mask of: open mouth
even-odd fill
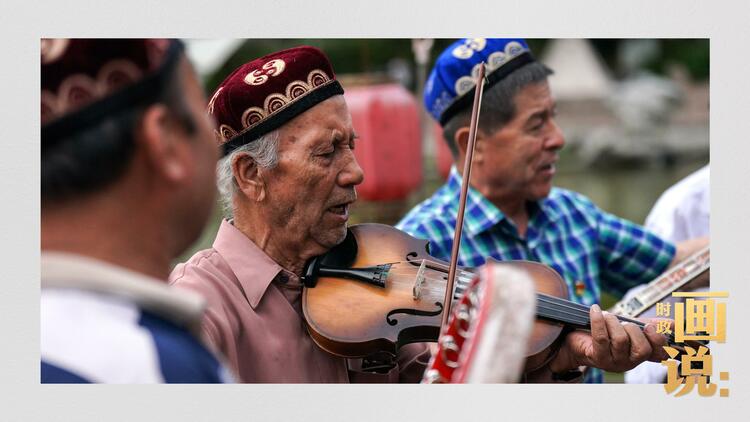
[[[554,163],[551,163],[540,167],[540,170],[543,171],[549,171],[554,170],[555,166]]]
[[[347,203],[344,204],[343,204],[328,208],[328,211],[334,214],[341,215],[345,215],[349,212],[348,211],[349,204]]]

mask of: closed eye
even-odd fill
[[[544,127],[545,122],[544,119],[540,118],[535,118],[531,124],[528,127],[530,132],[536,132],[540,130]]]
[[[349,141],[349,148],[354,151],[356,143],[355,141],[359,139],[360,139],[359,135],[355,133],[353,133]]]

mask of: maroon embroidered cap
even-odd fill
[[[155,101],[161,93],[177,62],[178,52],[182,50],[180,41],[161,39],[41,39],[41,108],[42,144],[46,145],[62,137],[67,136],[98,122],[107,116],[127,108]]]
[[[273,53],[254,60],[241,66],[228,76],[219,86],[208,103],[208,111],[216,120],[218,129],[215,133],[217,140],[222,147],[224,155],[278,128],[298,115],[330,97],[343,94],[343,89],[336,79],[330,62],[321,50],[308,46],[301,46]]]

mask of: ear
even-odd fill
[[[454,136],[454,141],[458,148],[460,158],[465,159],[467,153],[470,130],[469,126],[464,126],[457,130]],[[483,132],[478,128],[475,144],[472,162],[475,163],[481,163],[483,159],[483,142],[480,142],[483,137]],[[462,166],[463,162],[457,164]]]
[[[141,117],[140,129],[136,137],[136,141],[141,148],[146,157],[146,161],[153,170],[167,180],[173,183],[179,183],[189,177],[189,167],[190,155],[181,128],[177,128],[171,118],[167,109],[164,105],[157,104],[148,107]]]
[[[469,135],[470,129],[467,125],[458,129],[455,133],[454,137],[454,141],[458,149],[459,155],[465,157],[467,152]]]
[[[254,159],[247,154],[240,154],[236,156],[231,164],[232,172],[240,191],[242,191],[248,199],[258,202],[262,201],[266,195],[266,188],[262,173]]]

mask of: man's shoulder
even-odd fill
[[[218,380],[219,363],[198,340],[182,327],[160,317],[143,311],[133,302],[125,298],[72,289],[43,289],[41,296],[41,334],[42,382],[156,383],[165,382],[208,382]]]
[[[228,280],[235,278],[230,266],[216,249],[211,248],[198,251],[185,262],[177,264],[169,276],[168,280],[170,285],[182,288],[183,287],[190,288],[201,291],[217,284],[222,284]]]
[[[414,207],[397,223],[396,227],[414,236],[426,238],[442,237],[447,231],[455,226],[455,212],[451,211],[452,204],[445,192],[446,186],[443,186],[431,196],[418,204]]]
[[[601,211],[599,207],[588,197],[578,192],[554,186],[550,193],[543,203],[546,208],[555,210],[559,213],[566,215],[575,214],[579,214],[585,217],[596,217]]]
[[[591,199],[581,193],[563,188],[557,187],[553,187],[548,197],[548,200],[555,203],[564,203],[579,206],[592,206],[594,205]]]
[[[199,294],[205,299],[206,303],[202,324],[204,335],[208,336],[209,342],[217,341],[217,330],[222,331],[228,328],[233,332],[238,329],[237,314],[233,298],[241,298],[245,294],[236,275],[231,267],[218,251],[212,248],[197,252],[187,261],[176,266],[169,277],[169,284],[175,288],[188,290]]]

